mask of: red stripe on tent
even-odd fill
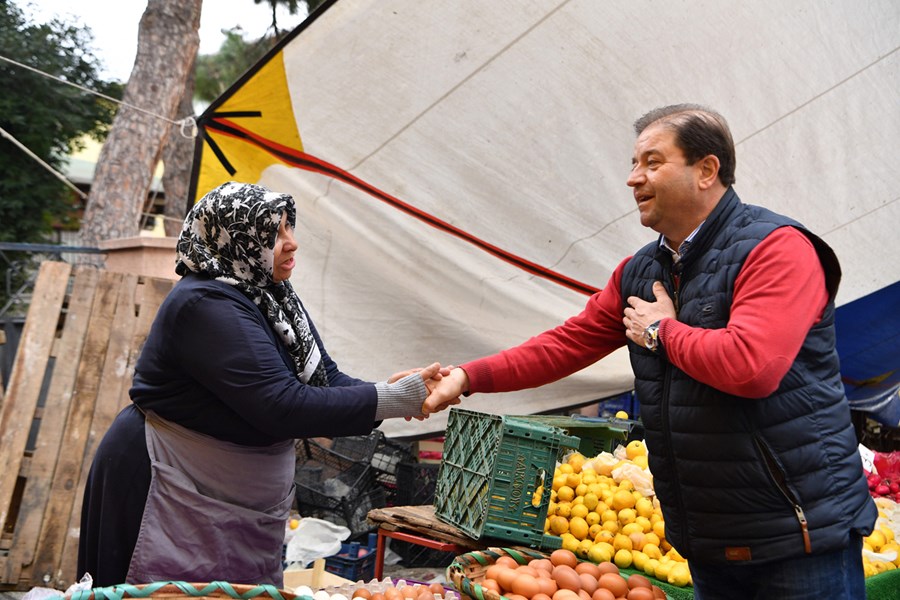
[[[494,256],[529,273],[556,283],[574,291],[588,295],[598,292],[600,289],[578,281],[503,250],[401,200],[379,189],[344,170],[332,164],[311,155],[266,139],[226,119],[214,117],[206,125],[207,129],[215,131],[219,134],[241,139],[256,146],[291,166],[325,175],[349,184],[425,223],[474,245]]]

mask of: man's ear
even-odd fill
[[[714,155],[711,154],[699,160],[696,164],[699,170],[699,177],[698,184],[701,190],[706,190],[713,186],[718,180],[718,173],[720,165],[719,159]]]

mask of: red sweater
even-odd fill
[[[693,328],[668,317],[660,323],[660,341],[670,361],[692,378],[727,393],[748,398],[763,398],[774,392],[793,362],[810,328],[820,319],[828,299],[822,266],[814,248],[806,236],[790,226],[778,229],[761,242],[749,255],[736,280],[730,320],[724,329]],[[538,335],[515,347],[460,365],[469,376],[469,392],[504,392],[536,387],[555,381],[587,367],[626,343],[621,292],[622,271],[630,257],[617,266],[606,287],[589,299],[584,310],[561,325]]]

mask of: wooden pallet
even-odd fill
[[[42,263],[4,397],[0,397],[0,527],[0,590],[28,590],[35,586],[65,589],[75,581],[82,494],[95,449],[118,411],[127,403],[133,367],[158,308],[175,282],[101,270],[88,266],[73,267],[63,262]]]

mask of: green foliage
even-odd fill
[[[246,41],[239,26],[223,31],[226,37],[219,51],[214,54],[198,56],[195,73],[195,99],[205,103],[210,103],[224,93],[231,86],[238,81],[243,74],[279,42],[289,32],[279,30],[275,10],[277,6],[285,6],[291,15],[297,14],[301,6],[305,8],[307,14],[312,13],[327,0],[254,0],[255,4],[268,4],[272,9],[272,23],[270,33],[255,41]]]
[[[216,99],[240,78],[243,73],[260,59],[276,44],[277,40],[271,37],[265,37],[253,42],[244,41],[240,28],[237,27],[223,32],[226,38],[217,54],[199,55],[196,62],[195,79],[195,98],[208,103]]]
[[[87,134],[101,141],[106,135],[116,109],[114,103],[5,61],[0,62],[0,126],[28,149],[57,170],[61,170],[65,157],[77,148],[78,140]],[[122,85],[99,80],[99,65],[91,50],[92,35],[89,29],[76,27],[58,20],[43,24],[31,23],[19,8],[6,0],[0,0],[0,55],[58,78],[113,97],[122,97]],[[72,193],[67,187],[35,160],[6,138],[0,138],[0,242],[43,242],[53,223],[66,219],[72,211]]]

